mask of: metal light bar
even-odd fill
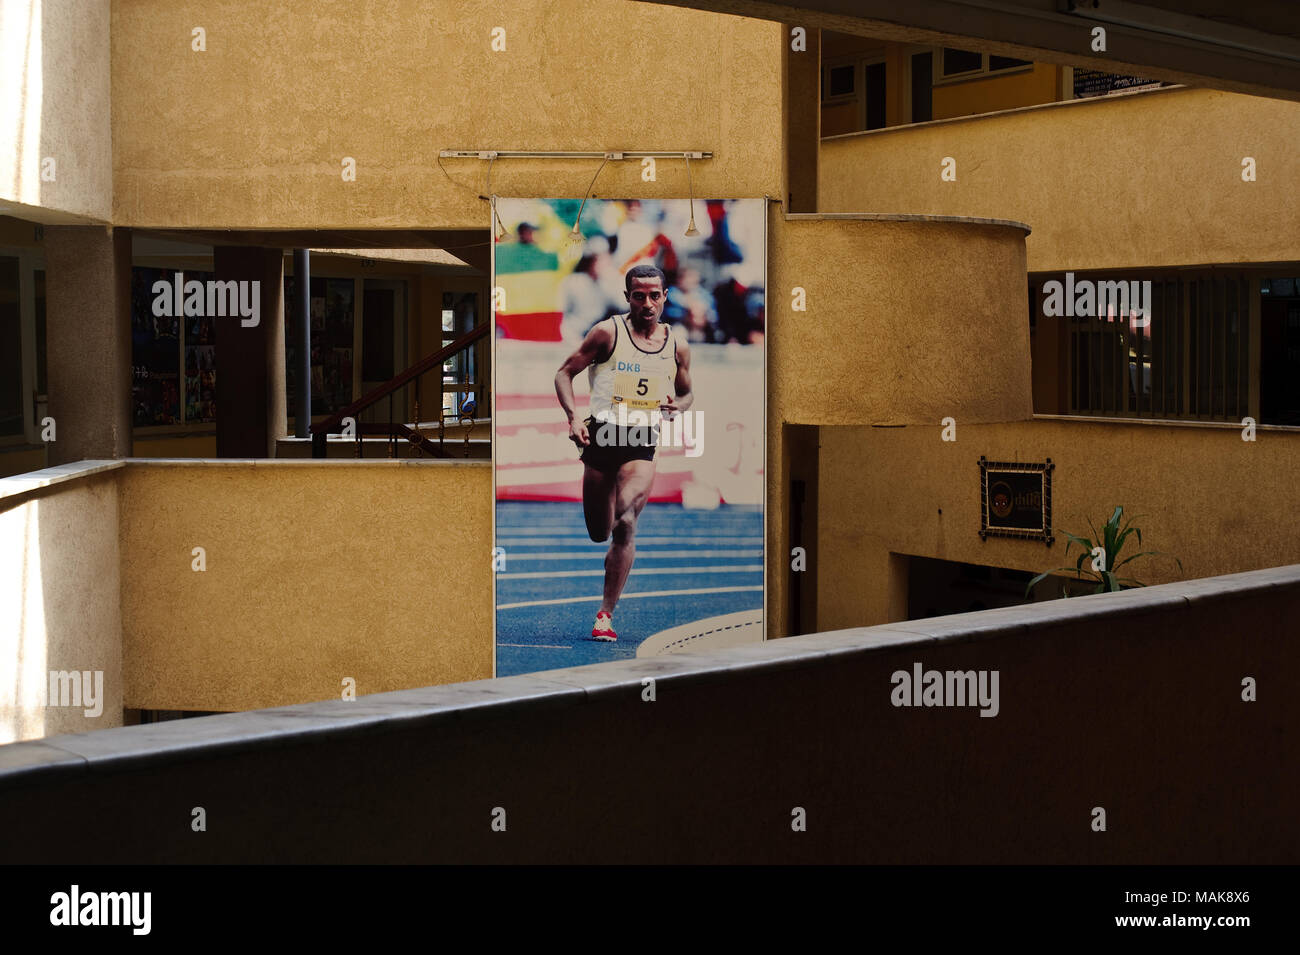
[[[1145,30],[1150,32],[1214,45],[1269,57],[1300,61],[1300,43],[1289,37],[1268,35],[1252,29],[1120,0],[1058,0],[1059,10],[1082,18]]]
[[[687,158],[696,160],[713,158],[712,151],[528,151],[506,150],[441,150],[438,158],[503,159],[518,158],[563,159],[594,159],[613,160],[651,158]]]

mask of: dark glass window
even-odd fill
[[[313,415],[330,415],[347,406],[353,399],[353,346],[355,286],[353,279],[314,277],[310,281],[311,375],[311,411]],[[296,416],[297,332],[293,317],[297,314],[295,276],[285,276],[286,363],[287,412],[291,416]]]
[[[884,128],[886,124],[886,64],[882,62],[866,65],[866,129],[875,129]]]
[[[988,68],[990,72],[1018,68],[1032,65],[1032,61],[1007,57],[1003,57],[990,54]]]
[[[180,324],[183,318],[173,315],[154,315],[154,302],[158,295],[172,296],[170,287],[174,281],[175,269],[133,268],[131,300],[132,352],[132,393],[133,423],[137,426],[171,425],[181,423],[181,385]],[[185,272],[183,281],[205,281],[212,277],[211,273]],[[154,286],[159,280],[168,283],[168,290],[155,293]]]
[[[912,109],[910,121],[916,123],[929,121],[933,118],[932,109],[932,53],[914,54],[912,58],[911,93]]]
[[[980,71],[983,67],[983,57],[982,53],[949,48],[944,48],[942,55],[942,70],[944,76],[953,76],[970,72]]]
[[[855,81],[856,65],[850,64],[829,68],[830,80],[829,97],[852,95],[855,90]]]

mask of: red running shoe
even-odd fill
[[[617,642],[617,635],[612,628],[612,614],[600,610],[597,615],[591,636],[592,640],[607,642]]]

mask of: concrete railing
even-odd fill
[[[125,709],[232,711],[337,697],[349,678],[360,694],[490,676],[491,672],[491,470],[488,461],[407,459],[346,461],[137,460],[89,461],[0,480],[0,742],[122,725]],[[68,682],[74,672],[89,682],[74,695]],[[50,672],[57,673],[59,701],[50,700]],[[76,705],[89,689],[94,706]]]
[[[0,818],[3,862],[385,862],[546,861],[614,862],[1295,863],[1300,856],[1300,830],[1294,817],[1300,697],[1295,694],[1299,565],[1105,595],[782,640],[705,655],[681,654],[485,681],[67,736],[0,747]],[[970,672],[975,705],[933,706],[932,678],[905,687],[916,669],[939,672],[948,703],[966,683],[945,674]]]

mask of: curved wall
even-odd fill
[[[896,217],[794,215],[778,218],[769,238],[769,405],[774,423],[890,425],[939,422],[945,415],[972,422],[1023,420],[1032,414],[1025,243],[1026,229],[1020,224]],[[796,288],[804,291],[806,311],[795,311]]]
[[[823,211],[904,211],[929,214],[1008,217],[1025,222],[1035,230],[1027,244],[1030,271],[1283,261],[1300,259],[1300,151],[1300,104],[1208,90],[1180,88],[1063,103],[837,137],[821,143],[819,206]],[[956,181],[941,181],[941,162],[946,156],[956,160]],[[1256,181],[1242,181],[1244,157],[1256,160]]]
[[[791,478],[808,464],[790,459],[809,450],[793,445],[784,425],[925,425],[938,441],[943,418],[952,417],[958,425],[1026,420],[1032,413],[1025,242],[1026,228],[1020,224],[910,216],[783,215],[773,209],[769,219],[767,479],[767,636],[787,635],[791,547],[809,542],[791,541]],[[795,289],[802,289],[806,311],[794,311]]]

